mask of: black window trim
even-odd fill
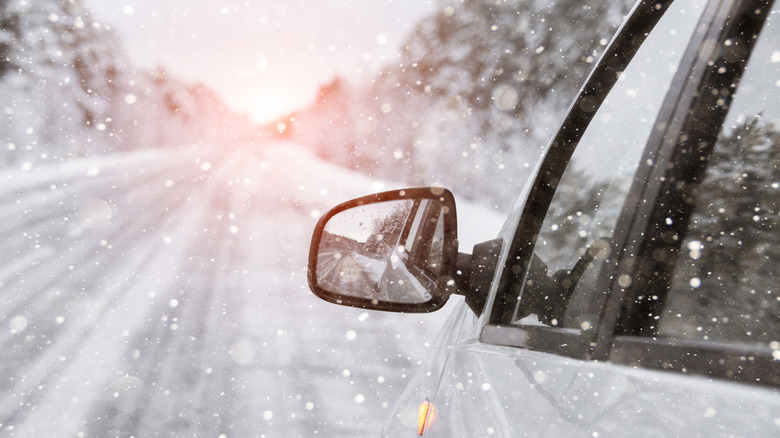
[[[483,329],[480,335],[480,342],[488,344],[512,347],[519,347],[534,350],[554,353],[558,355],[579,359],[592,359],[591,352],[594,346],[591,338],[573,329],[561,328],[554,328],[546,326],[523,326],[503,324],[488,324]]]
[[[780,375],[778,371],[778,363],[769,348],[759,348],[754,345],[710,341],[703,342],[675,339],[663,339],[634,336],[616,336],[613,341],[609,358],[610,362],[630,367],[637,367],[675,372],[685,374],[691,374],[737,382],[780,387]]]
[[[631,302],[636,298],[617,285],[620,271],[636,275],[630,262],[642,241],[630,242],[631,236],[642,236],[636,231],[647,223],[661,184],[653,184],[666,166],[659,158],[677,147],[678,134],[690,120],[688,111],[696,102],[698,86],[714,68],[709,68],[695,53],[704,39],[722,37],[730,13],[740,8],[753,8],[764,0],[738,2],[714,0],[707,4],[699,23],[708,23],[708,28],[694,32],[683,61],[668,91],[655,126],[647,143],[642,161],[654,163],[640,166],[618,222],[613,240],[624,249],[610,271],[606,265],[600,274],[598,287],[609,291],[598,326],[593,330],[578,333],[566,329],[509,325],[506,316],[514,306],[506,300],[511,285],[524,274],[532,253],[535,239],[555,190],[557,181],[597,109],[584,110],[595,98],[599,106],[613,86],[617,75],[627,65],[646,37],[670,5],[671,1],[638,4],[590,76],[549,148],[515,232],[503,270],[495,302],[480,335],[480,342],[547,352],[577,359],[608,361],[621,365],[704,375],[708,377],[780,387],[777,364],[770,349],[744,345],[663,340],[647,337],[625,336],[627,325],[624,312],[633,308]],[[513,260],[512,254],[522,254]]]
[[[720,33],[715,30],[725,19],[724,5],[729,0],[712,0],[708,4],[688,44],[677,73],[673,79],[648,140],[631,188],[624,204],[624,208],[619,217],[612,243],[621,250],[616,263],[610,265],[611,270],[602,269],[597,287],[610,292],[602,311],[594,356],[602,361],[608,357],[612,339],[621,332],[619,319],[623,318],[624,303],[629,300],[625,289],[616,284],[621,275],[626,274],[633,279],[635,272],[633,263],[640,241],[633,238],[644,233],[635,231],[646,225],[661,187],[661,180],[670,161],[662,159],[676,146],[679,134],[683,132],[688,110],[693,104],[706,69],[706,63],[698,55],[699,48],[704,40],[715,37]],[[708,29],[701,30],[702,23],[710,23]],[[641,283],[640,279],[632,282],[632,286]],[[653,165],[647,165],[648,159]]]

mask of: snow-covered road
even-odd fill
[[[317,160],[295,145],[282,144],[259,149],[206,150],[197,148],[116,154],[21,170],[0,170],[0,352],[0,436],[211,436],[374,436],[453,304],[431,315],[393,315],[341,307],[319,301],[306,287],[305,267],[311,231],[319,214],[342,200],[388,188],[372,180]]]

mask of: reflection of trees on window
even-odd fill
[[[526,286],[513,316],[514,320],[521,320],[531,314],[536,314],[540,323],[584,330],[595,326],[598,318],[594,303],[604,298],[604,294],[594,288],[603,261],[611,254],[610,243],[625,200],[631,185],[636,167],[636,150],[624,148],[611,156],[613,167],[595,163],[590,155],[596,152],[590,148],[576,151],[563,175],[547,212],[534,248],[534,255],[528,273],[521,286]]]
[[[609,199],[603,199],[610,181],[593,181],[586,173],[575,168],[569,168],[565,178],[566,184],[561,184],[553,199],[541,230],[535,251],[548,266],[549,270],[571,269],[579,256],[584,252],[592,241],[603,236],[611,236],[615,220],[604,222],[600,210],[614,209],[613,215],[616,219],[622,204],[612,207]]]
[[[718,140],[703,183],[695,196],[695,203],[686,238],[681,247],[664,315],[660,325],[660,333],[666,336],[718,340],[771,342],[780,340],[780,294],[776,272],[780,262],[780,130],[773,124],[760,122],[762,117],[758,116],[739,125]]]
[[[331,233],[326,230],[323,233],[320,243],[320,252],[341,251],[350,251],[359,252],[364,245],[348,237]]]
[[[369,237],[366,244],[369,253],[378,259],[387,259],[393,250],[403,229],[412,207],[412,202],[401,202],[396,205],[388,216],[375,219],[372,225],[372,233]]]

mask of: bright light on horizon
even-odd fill
[[[275,121],[305,107],[314,101],[315,96],[308,97],[286,93],[282,90],[265,89],[256,91],[245,96],[247,102],[243,103],[239,102],[234,106],[237,108],[246,108],[246,113],[253,122],[260,124],[270,123]]]
[[[351,80],[367,79],[393,58],[402,42],[421,18],[433,12],[437,0],[381,0],[374,2],[359,0],[324,0],[297,2],[225,0],[217,4],[209,0],[192,0],[186,3],[161,0],[83,0],[95,19],[112,27],[119,35],[132,62],[139,68],[153,69],[161,65],[173,75],[189,82],[200,82],[214,90],[233,111],[246,114],[256,123],[268,123],[306,106],[314,101],[320,87],[338,76]]]

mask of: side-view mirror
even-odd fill
[[[363,197],[341,204],[327,212],[319,221],[314,232],[309,255],[308,280],[311,290],[322,299],[339,304],[369,309],[402,312],[429,312],[441,308],[454,288],[453,278],[458,254],[456,209],[453,195],[446,189],[433,187],[396,190]]]

